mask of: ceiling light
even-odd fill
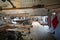
[[[54,12],[51,14],[56,15],[56,13]]]

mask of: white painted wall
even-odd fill
[[[51,30],[50,28],[51,33],[55,31],[55,32],[54,36],[56,37],[56,40],[60,40],[60,13],[58,13],[57,16],[58,20],[58,24],[56,28],[55,29],[54,31],[54,29],[52,25],[51,26]],[[52,17],[51,21],[53,19],[53,15]]]
[[[58,25],[55,30],[55,38],[56,36],[57,40],[60,40],[60,12],[58,15],[58,21],[59,21]]]

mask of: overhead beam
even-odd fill
[[[45,8],[50,9],[56,9],[60,8],[60,4],[52,4],[50,5],[45,5]]]
[[[14,7],[12,8],[16,8],[11,1],[12,0],[6,0]]]
[[[35,5],[30,7],[26,7],[14,8],[2,8],[2,10],[10,10],[21,9],[31,9],[42,8],[53,9],[55,9],[60,8],[60,4],[53,4],[51,5]]]
[[[20,9],[33,9],[40,8],[44,8],[44,5],[34,5],[30,7],[26,7],[16,8],[4,8],[1,10],[9,10]]]

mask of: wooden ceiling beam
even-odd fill
[[[60,8],[60,4],[52,4],[50,5],[35,5],[30,7],[26,7],[14,8],[2,8],[2,10],[10,10],[21,9],[31,9],[42,8],[53,9],[55,9]]]
[[[32,9],[32,7],[23,7],[21,8],[4,8],[1,10],[10,10],[21,9]]]
[[[60,4],[52,4],[50,5],[45,5],[45,8],[50,9],[56,9],[60,8]]]
[[[2,8],[2,10],[10,10],[21,9],[33,9],[40,8],[44,8],[44,5],[41,5],[37,4],[39,5],[34,5],[30,7],[26,7],[14,8]]]

